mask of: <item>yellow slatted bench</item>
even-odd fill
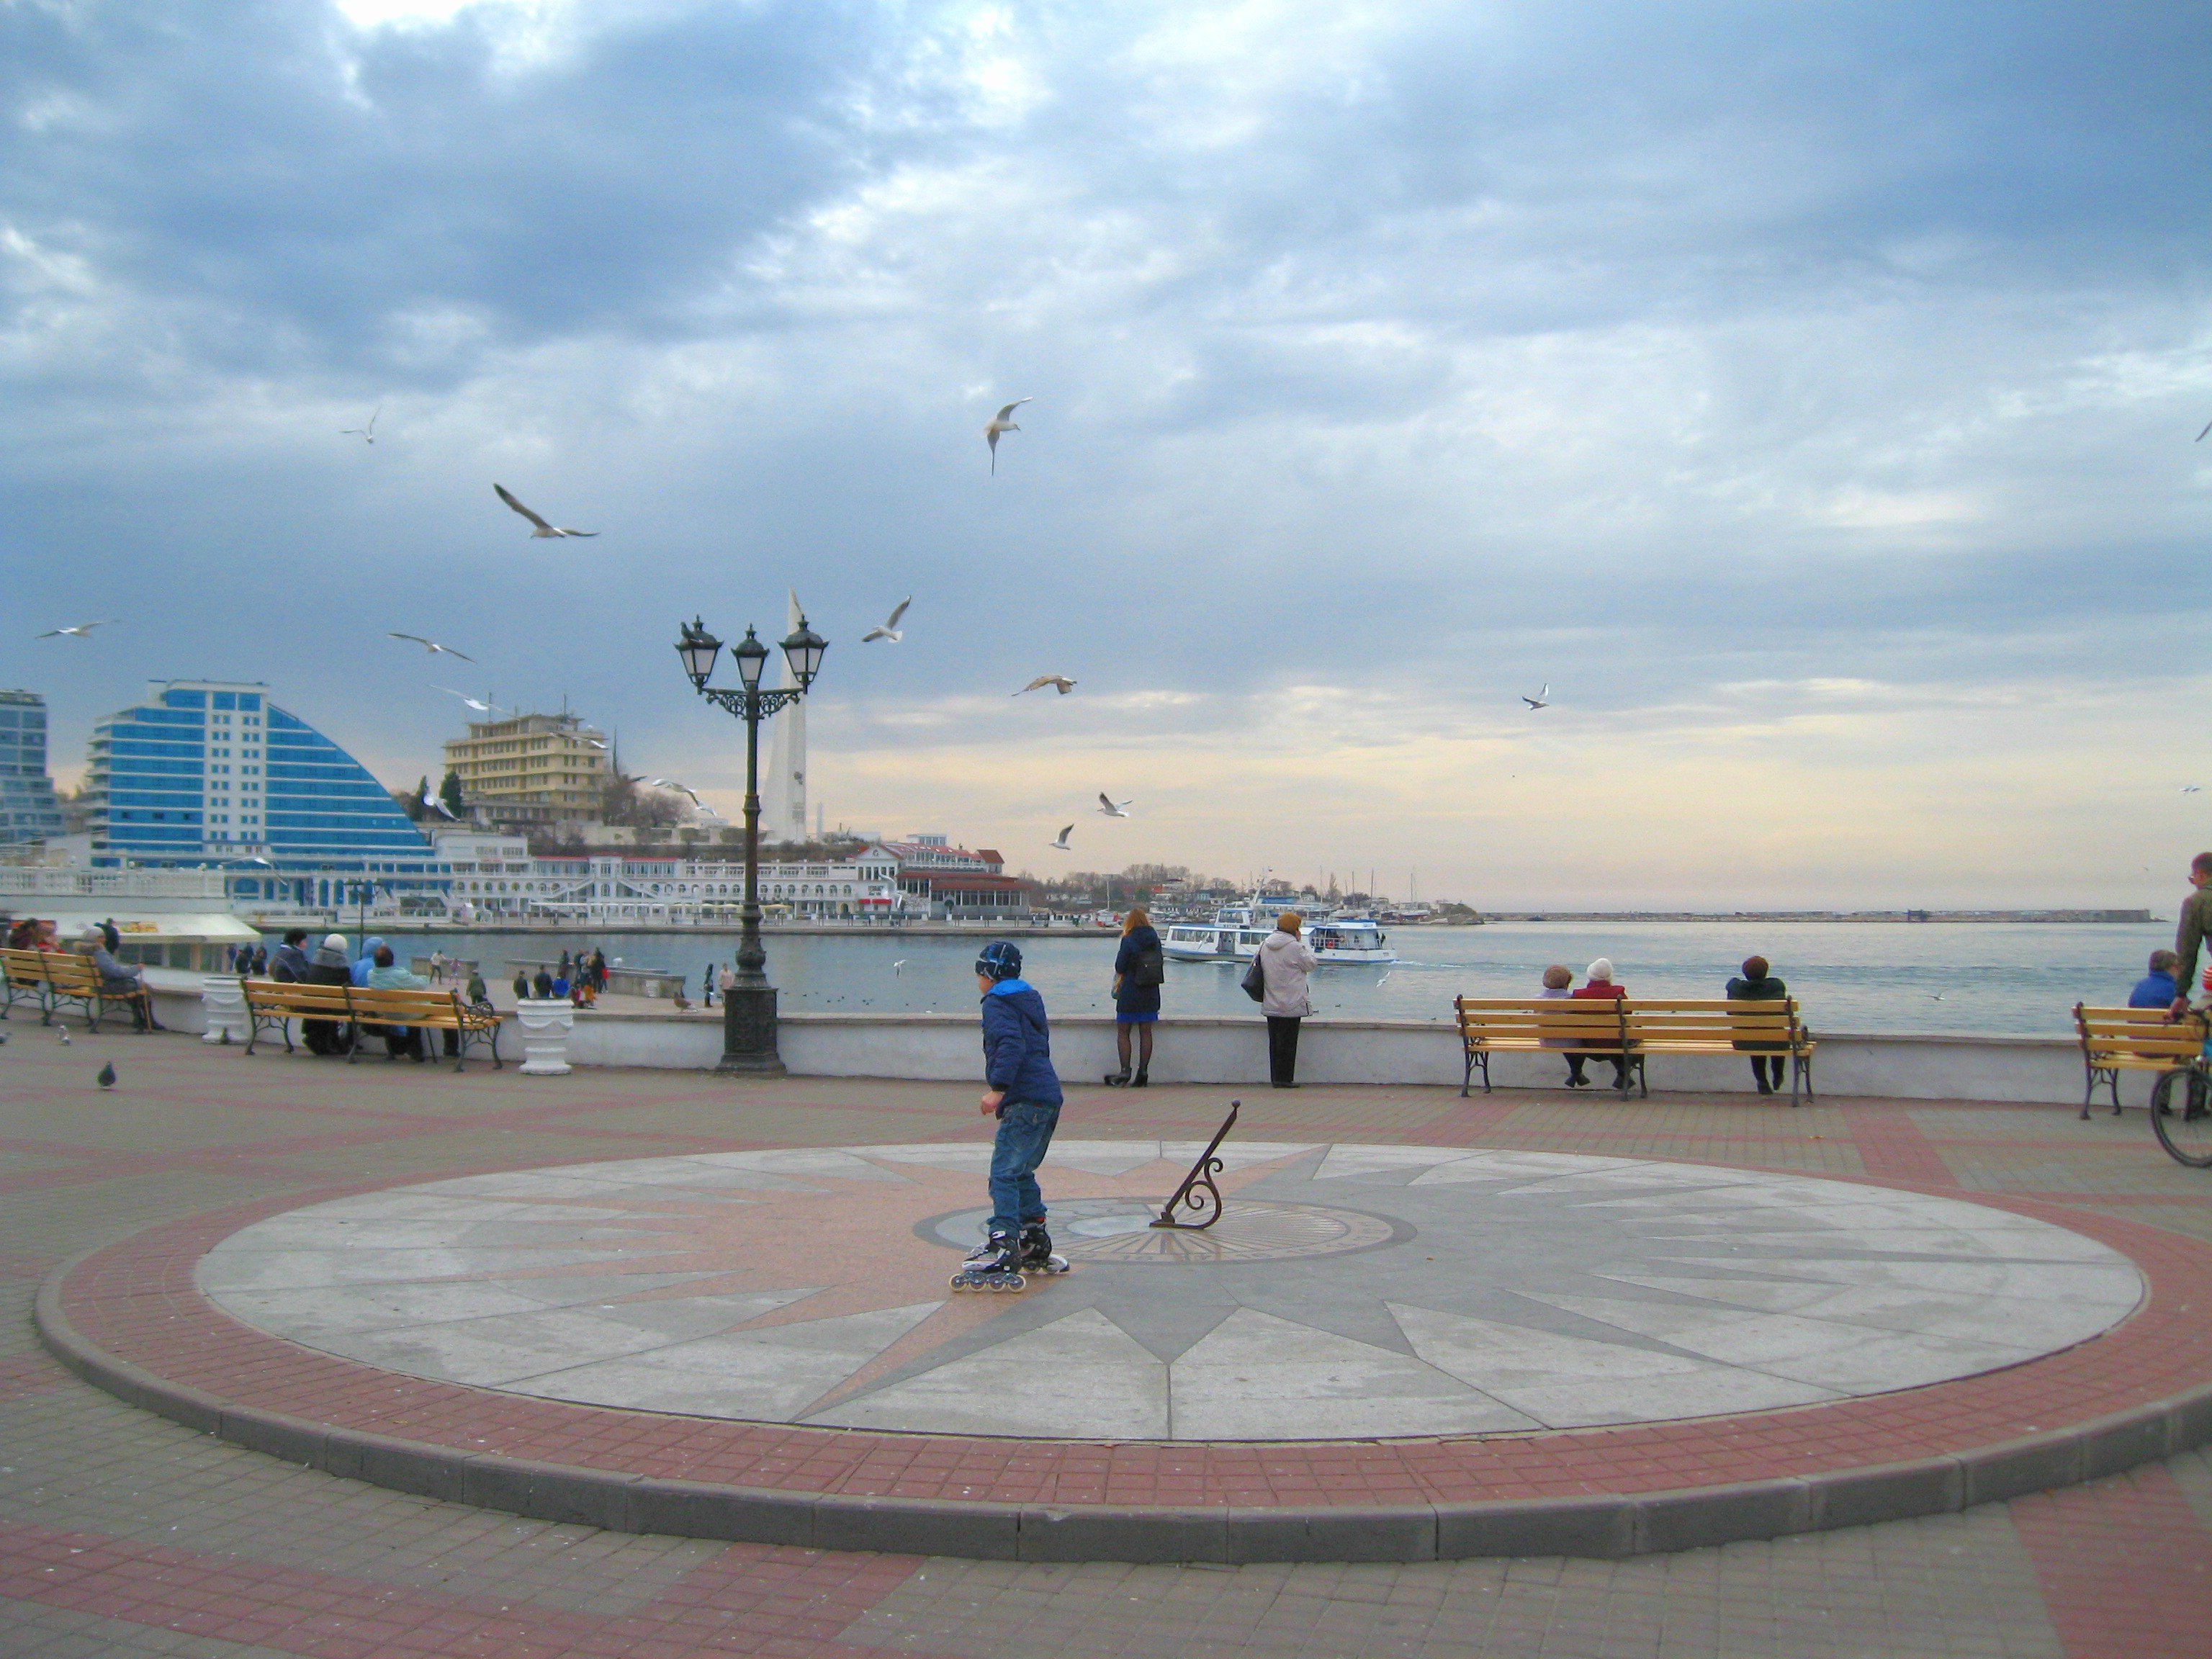
[[[70,951],[3,951],[8,993],[6,1008],[11,1012],[14,1002],[36,993],[41,1010],[41,1024],[50,1024],[65,1004],[74,1004],[85,1017],[88,1030],[97,1030],[111,1006],[133,1009],[143,1028],[152,1024],[150,999],[141,983],[128,989],[110,987],[102,981],[91,957]]]
[[[502,1017],[493,1012],[471,1008],[457,991],[402,989],[352,989],[349,995],[357,1032],[362,1027],[400,1026],[455,1032],[455,1070],[463,1069],[468,1048],[477,1042],[488,1043],[495,1070],[504,1066],[497,1050],[497,1037]],[[357,1039],[348,1060],[356,1059],[360,1046]]]
[[[45,1015],[48,1007],[43,957],[49,953],[27,949],[0,949],[0,986],[4,986],[4,1002],[0,1002],[0,1018],[10,1018],[14,1005],[20,1000],[33,1002]]]
[[[2088,1119],[2095,1090],[2101,1086],[2109,1088],[2114,1115],[2121,1111],[2118,1091],[2120,1073],[2133,1070],[2161,1073],[2182,1069],[2203,1052],[2207,1028],[2202,1018],[2192,1013],[2176,1022],[2165,1009],[2091,1008],[2077,1003],[2073,1012],[2087,1075],[2081,1119]]]
[[[1649,1097],[1644,1061],[1653,1054],[1747,1054],[1787,1055],[1790,1061],[1792,1107],[1812,1097],[1812,1060],[1816,1043],[1803,1027],[1796,1000],[1661,1000],[1627,998],[1619,1003],[1629,1065],[1642,1097]]]
[[[1612,1058],[1622,1052],[1623,1028],[1613,999],[1490,999],[1455,997],[1455,1008],[1463,1046],[1464,1066],[1462,1095],[1466,1097],[1479,1071],[1486,1094],[1492,1091],[1489,1062],[1492,1054],[1501,1053],[1549,1053],[1564,1056],[1577,1054]]]
[[[291,1020],[321,1020],[349,1027],[352,1022],[349,986],[301,983],[244,977],[240,982],[251,1023],[246,1054],[253,1054],[258,1036],[265,1030],[274,1030],[282,1036],[287,1053],[294,1051],[290,1029]]]

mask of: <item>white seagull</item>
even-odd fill
[[[340,435],[360,435],[372,447],[374,443],[374,428],[382,406],[380,402],[364,428],[340,428]]]
[[[2201,793],[2201,787],[2194,785],[2181,786],[2179,793],[2185,794]]]
[[[48,630],[35,636],[39,638],[63,637],[88,638],[92,630],[100,626],[113,625],[119,619],[107,619]]]
[[[449,820],[456,816],[434,793],[428,787],[427,783],[421,799],[423,806],[428,810],[434,810]]]
[[[1536,696],[1532,697],[1523,695],[1521,699],[1532,711],[1540,709],[1551,706],[1547,701],[1549,688],[1547,681],[1542,686]]]
[[[461,660],[473,662],[474,659],[453,648],[423,636],[388,630],[388,637],[420,644],[432,655],[450,654]]]
[[[1125,800],[1119,803],[1115,802],[1102,791],[1098,796],[1100,805],[1097,810],[1103,814],[1110,817],[1125,818],[1132,816],[1126,809],[1133,804],[1133,800]]]
[[[894,970],[895,975],[902,975],[902,970],[907,959],[898,959],[892,964]]]
[[[1023,398],[1003,406],[986,425],[984,432],[991,453],[991,472],[995,475],[995,455],[1000,438],[1003,433],[1022,429],[1011,418],[1015,410],[1033,398]]]
[[[1043,687],[1051,686],[1062,696],[1070,693],[1078,683],[1073,679],[1056,674],[1044,674],[1037,677],[1012,696],[1018,696]]]
[[[1066,851],[1072,850],[1070,840],[1074,825],[1072,823],[1063,828],[1057,838],[1050,845],[1054,849]]]
[[[656,778],[650,781],[650,787],[684,793],[692,799],[696,806],[704,806],[698,796],[688,787],[678,781],[663,778]]]
[[[514,512],[526,520],[533,526],[532,538],[596,537],[599,532],[580,531],[554,526],[522,503],[501,485],[495,483],[495,490],[499,498]]]
[[[899,624],[912,601],[909,596],[896,605],[883,624],[870,630],[863,635],[862,643],[872,642],[879,639],[898,644],[902,639],[902,633],[899,629]]]
[[[476,699],[450,688],[434,685],[431,688],[456,696],[472,710],[486,713],[496,712],[495,705],[489,702]]]
[[[609,745],[605,742],[595,739],[584,739],[589,746],[599,750],[605,751],[608,750]]]

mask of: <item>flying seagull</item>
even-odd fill
[[[1536,696],[1531,697],[1523,695],[1521,699],[1532,711],[1540,709],[1551,706],[1547,701],[1549,689],[1547,681],[1544,684]]]
[[[2181,786],[2179,793],[2185,794],[2201,793],[2201,787],[2194,785]]]
[[[590,747],[599,750],[604,751],[608,750],[609,745],[605,742],[595,739],[586,738],[585,740]]]
[[[1127,817],[1131,816],[1126,809],[1133,803],[1130,799],[1116,803],[1102,791],[1098,796],[1100,805],[1097,810],[1103,814],[1110,817]]]
[[[388,631],[388,637],[420,644],[431,654],[451,654],[461,660],[473,662],[474,659],[428,638],[404,633]]]
[[[902,640],[902,634],[898,626],[911,602],[911,595],[896,605],[883,624],[870,630],[863,635],[862,643],[872,642],[881,638],[896,644]]]
[[[434,685],[431,688],[456,696],[472,710],[486,713],[496,712],[495,706],[489,702],[477,699],[449,688]]]
[[[991,452],[991,472],[995,475],[995,454],[1000,438],[1003,433],[1022,429],[1011,419],[1014,410],[1033,398],[1023,398],[1003,406],[987,425],[983,431]]]
[[[1054,849],[1066,851],[1072,850],[1070,839],[1074,824],[1071,823],[1064,828],[1051,845]]]
[[[495,490],[499,498],[514,512],[526,520],[533,526],[532,538],[596,537],[599,532],[574,530],[554,526],[522,503],[501,485],[495,483]]]
[[[447,819],[453,819],[456,816],[427,785],[420,799],[425,810],[433,810]]]
[[[2208,434],[2212,434],[2212,422],[2208,422],[2207,426],[2198,434],[2195,441],[2202,442]]]
[[[40,638],[60,637],[87,638],[92,630],[100,626],[113,625],[119,619],[107,619],[81,624],[64,627],[45,632],[34,636]]]
[[[365,428],[340,429],[340,435],[360,435],[372,447],[374,443],[374,428],[381,407],[380,402],[372,415]]]
[[[684,793],[694,801],[695,805],[703,805],[699,798],[690,787],[678,781],[663,778],[656,778],[650,781],[649,787]]]
[[[1037,677],[1012,696],[1018,696],[1043,687],[1051,686],[1061,696],[1069,694],[1079,682],[1066,677],[1054,674],[1044,674]]]

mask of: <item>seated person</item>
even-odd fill
[[[1601,957],[1592,962],[1587,970],[1586,983],[1571,994],[1577,1000],[1619,1000],[1626,996],[1626,988],[1614,982],[1613,965],[1609,959]],[[1615,1071],[1615,1087],[1624,1091],[1627,1086],[1627,1064],[1626,1057],[1616,1049],[1609,1051],[1594,1042],[1585,1045],[1609,1057]]]
[[[388,945],[379,942],[374,949],[366,988],[375,990],[418,990],[429,988],[428,980],[397,965],[395,955]],[[428,1058],[421,1028],[394,1025],[380,1028],[386,1042],[388,1059],[410,1058],[419,1062]]]
[[[301,983],[348,988],[352,983],[350,959],[343,934],[330,933],[314,954]],[[352,1026],[335,1021],[312,1019],[301,1021],[301,1036],[306,1046],[314,1054],[326,1055],[348,1053],[352,1046]]]
[[[1761,956],[1753,956],[1743,961],[1740,976],[1729,979],[1723,992],[1729,1000],[1783,1000],[1788,996],[1785,982],[1771,975],[1770,963]],[[1749,1052],[1758,1093],[1771,1094],[1785,1081],[1786,1053],[1771,1052],[1774,1046],[1739,1041],[1731,1043],[1737,1050]]]
[[[279,982],[295,983],[305,981],[310,963],[305,950],[307,933],[305,928],[293,927],[284,933],[282,942],[271,958],[269,966],[270,978]]]
[[[96,926],[86,929],[80,942],[79,953],[91,958],[100,983],[100,994],[105,1000],[126,1002],[133,1012],[135,1029],[141,1031],[163,1029],[155,1018],[149,994],[144,983],[143,967],[119,963],[109,951],[103,931]]]
[[[2180,965],[2175,951],[2161,948],[2150,953],[2148,975],[2135,986],[2126,1004],[2130,1009],[2169,1008],[2179,994],[2176,978]]]
[[[1571,1000],[1571,972],[1566,966],[1555,964],[1547,969],[1542,977],[1543,989],[1539,993],[1540,1000]],[[1565,1054],[1568,1071],[1566,1087],[1577,1089],[1589,1086],[1589,1080],[1584,1074],[1585,1054],[1578,1052]],[[1540,1040],[1544,1048],[1565,1049],[1573,1048],[1576,1040],[1572,1038],[1547,1037]]]

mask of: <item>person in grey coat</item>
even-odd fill
[[[1302,918],[1294,911],[1279,915],[1276,930],[1260,947],[1257,955],[1266,988],[1261,1006],[1268,1025],[1271,1085],[1279,1089],[1297,1088],[1295,1073],[1301,1019],[1311,1012],[1308,986],[1309,976],[1319,961],[1302,939]]]

